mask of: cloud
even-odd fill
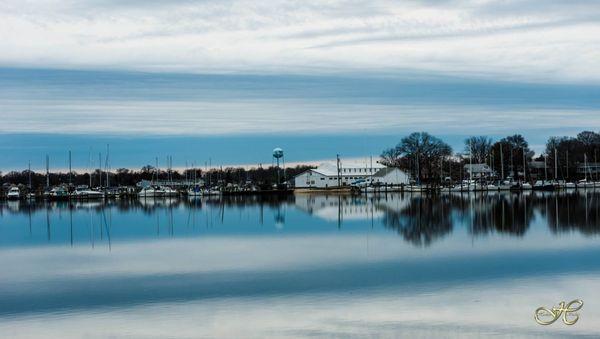
[[[518,79],[522,81],[595,82],[600,81],[600,68],[597,48],[600,25],[596,19],[600,14],[600,6],[581,1],[565,3],[557,1],[445,1],[439,2],[427,1],[397,2],[384,0],[362,1],[356,0],[304,1],[293,2],[280,0],[261,2],[243,0],[209,1],[178,0],[173,2],[100,0],[84,2],[51,0],[30,2],[8,0],[0,4],[0,65],[8,66],[145,70],[193,73],[303,73],[360,72],[385,74],[408,70],[488,78]]]

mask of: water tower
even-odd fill
[[[273,163],[277,162],[276,163],[277,181],[277,185],[281,184],[280,183],[280,159],[284,165],[285,164],[284,157],[284,153],[282,149],[278,147],[274,149],[272,155],[273,159]]]

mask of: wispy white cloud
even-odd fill
[[[600,42],[600,5],[582,1],[569,2],[529,0],[525,1],[421,1],[397,2],[385,0],[276,1],[260,2],[241,0],[213,1],[124,1],[98,0],[85,2],[48,0],[42,1],[25,1],[7,0],[0,5],[0,63],[4,65],[79,68],[113,68],[192,72],[282,72],[319,73],[336,71],[394,73],[409,69],[472,76],[501,76],[507,79],[557,81],[600,81],[600,52],[597,47]]]
[[[34,133],[119,134],[132,135],[147,134],[170,135],[204,135],[277,134],[281,133],[304,134],[407,132],[414,130],[426,130],[434,133],[469,134],[475,131],[494,134],[511,133],[535,128],[543,130],[552,129],[558,126],[566,130],[600,126],[600,117],[592,110],[521,109],[508,111],[486,107],[443,107],[435,105],[411,106],[407,105],[318,103],[289,100],[252,100],[236,102],[184,101],[130,101],[108,102],[80,101],[55,101],[2,104],[4,122],[0,128],[0,133]]]

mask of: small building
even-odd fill
[[[532,180],[541,180],[546,178],[546,175],[549,169],[546,162],[544,161],[537,160],[533,160],[533,161],[528,162],[527,167],[528,167],[529,175]]]
[[[583,175],[595,175],[600,174],[600,163],[592,162],[588,162],[586,167],[586,163],[578,163],[577,168],[577,173]]]
[[[488,179],[494,177],[495,175],[494,171],[486,164],[466,164],[464,167],[465,172],[468,174],[469,178],[476,179]]]
[[[366,185],[397,186],[409,183],[409,176],[400,169],[392,167],[388,167],[378,164],[342,163],[338,171],[337,165],[333,163],[323,163],[315,169],[311,169],[301,173],[294,178],[294,186],[297,188],[324,188],[341,187],[355,185]]]

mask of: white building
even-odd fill
[[[470,178],[477,179],[490,178],[494,176],[495,175],[493,170],[486,164],[465,164],[464,169],[467,174]]]
[[[396,186],[409,183],[409,176],[398,168],[386,167],[378,163],[374,164],[347,163],[341,162],[339,172],[336,163],[325,163],[320,165],[315,169],[308,170],[298,175],[294,179],[294,184],[296,188],[326,188],[364,184],[371,185],[369,184],[388,186]]]

